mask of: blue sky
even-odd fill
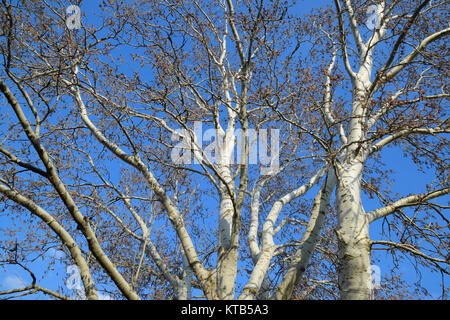
[[[398,147],[388,147],[383,152],[383,160],[393,172],[391,178],[395,183],[391,191],[397,192],[403,196],[416,193],[422,193],[426,192],[426,184],[430,184],[434,180],[434,176],[433,172],[426,173],[419,171],[417,165],[409,158],[402,156],[402,150]],[[440,297],[442,293],[441,283],[444,282],[444,287],[449,288],[449,276],[445,274],[443,280],[441,274],[422,269],[421,275],[417,274],[411,263],[402,263],[399,268],[394,271],[398,274],[402,274],[402,279],[410,283],[412,283],[420,280],[422,286],[426,288],[432,296],[436,299]],[[372,251],[373,255],[381,260],[380,266],[382,273],[389,272],[393,266],[390,255],[383,251]],[[382,221],[381,219],[374,222],[370,225],[370,230],[371,240],[386,240],[381,235]],[[366,213],[381,206],[379,201],[365,197],[364,202]],[[434,201],[447,206],[450,202],[450,196],[447,195]]]
[[[394,172],[392,177],[395,181],[394,191],[404,196],[413,193],[425,191],[425,185],[433,180],[433,172],[423,173],[418,171],[417,167],[410,159],[404,158],[398,148],[388,148],[383,155],[384,161]],[[59,258],[63,258],[62,252],[51,248],[43,257],[38,259],[31,265],[29,265],[30,269],[36,270],[36,274],[40,274],[39,284],[54,290],[60,287],[65,289],[68,294],[71,292],[65,288],[65,280],[69,276],[66,272],[67,264],[58,261]],[[4,268],[0,267],[0,291],[17,288],[30,283],[30,276],[18,267],[9,266]],[[440,283],[442,279],[440,274],[426,271],[422,275],[422,285],[426,287],[435,298],[438,298],[441,293]],[[332,4],[332,1],[319,0],[315,1],[301,0],[297,2],[295,9],[298,15],[309,12],[309,10],[327,4]],[[95,13],[97,1],[84,1],[81,7],[89,22],[95,23],[92,17]],[[403,274],[403,279],[410,281],[415,281],[419,278],[410,264],[402,264],[398,271]],[[392,265],[389,260],[384,258],[382,253],[377,252],[375,255],[383,260],[379,263],[381,269],[382,275],[390,271]],[[380,203],[376,200],[364,198],[365,209],[367,212],[379,207]],[[371,236],[373,240],[377,239],[381,230],[381,221],[371,224]],[[7,226],[13,222],[3,214],[0,217],[0,226]],[[52,270],[47,270],[48,262],[53,259],[57,260]],[[446,205],[449,201],[449,197],[438,200]],[[447,275],[444,280],[447,287],[448,285],[448,278]],[[37,296],[30,296],[23,299],[30,299]],[[46,298],[42,294],[38,297]],[[21,237],[19,233],[18,240]]]

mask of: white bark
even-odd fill
[[[274,226],[283,207],[295,199],[303,195],[322,178],[328,167],[322,167],[308,182],[297,189],[287,194],[277,201],[274,204],[267,217],[262,230],[262,239],[261,250],[256,264],[250,276],[250,278],[239,297],[240,300],[249,300],[254,299],[260,289],[266,274],[269,268],[270,262],[274,255],[276,247],[273,239],[274,233]]]
[[[324,184],[319,191],[315,198],[313,207],[309,221],[302,239],[301,247],[295,253],[293,262],[289,266],[287,271],[273,296],[273,299],[280,300],[286,300],[291,298],[294,287],[301,279],[308,265],[314,249],[317,243],[320,239],[320,232],[325,220],[326,211],[328,206],[329,206],[331,195],[336,185],[336,177],[334,173],[334,169],[330,169]]]
[[[222,177],[219,190],[220,195],[219,214],[219,246],[217,270],[217,297],[222,300],[234,299],[235,293],[235,286],[237,269],[238,251],[233,242],[233,233],[234,215],[237,214],[234,202],[234,187],[232,181],[230,165],[233,152],[234,142],[234,125],[227,128],[227,133],[232,131],[233,133],[225,135],[224,147],[221,149],[222,153],[221,162],[217,171]]]
[[[196,276],[199,280],[203,290],[208,297],[212,297],[212,292],[208,289],[207,282],[209,275],[201,263],[189,234],[184,224],[184,221],[180,213],[152,173],[141,159],[138,154],[134,155],[129,155],[113,142],[106,138],[90,119],[88,115],[87,110],[80,93],[79,88],[72,83],[66,80],[65,83],[69,85],[80,109],[80,113],[83,121],[97,140],[101,143],[120,159],[137,169],[142,175],[157,197],[159,201],[165,209],[169,220],[172,224],[183,247],[185,253],[190,265],[194,271]]]
[[[448,194],[450,194],[450,188],[444,188],[442,189],[423,194],[412,195],[408,196],[386,206],[372,211],[367,214],[369,221],[371,222],[376,220],[387,216],[404,207],[425,203],[429,200]]]
[[[182,285],[178,284],[179,285],[175,286],[176,292],[178,292],[177,297],[180,300],[191,300],[192,298],[192,284],[193,276],[194,274],[192,269],[189,264],[188,260],[186,256],[183,251],[182,255],[183,259],[183,281]]]
[[[126,297],[133,300],[139,300],[139,296],[134,291],[104,252],[99,243],[94,232],[91,227],[88,219],[81,212],[64,184],[61,180],[53,163],[50,155],[42,144],[39,138],[33,130],[17,99],[6,84],[0,80],[0,89],[13,109],[28,139],[35,150],[46,169],[47,177],[61,200],[64,204],[82,232],[87,242],[92,253],[117,286]]]
[[[351,118],[349,126],[348,141],[344,153],[335,167],[338,181],[336,192],[336,198],[338,218],[337,234],[338,238],[338,256],[340,263],[338,279],[342,299],[368,299],[371,295],[371,270],[370,251],[369,222],[362,206],[360,185],[362,172],[367,153],[367,147],[364,142],[366,132],[363,124],[367,123],[367,110],[366,105],[369,98],[368,93],[372,85],[371,78],[373,66],[373,54],[377,44],[384,36],[387,28],[383,22],[379,29],[375,30],[368,41],[364,43],[359,32],[359,27],[354,15],[351,1],[345,0],[344,3],[349,16],[351,30],[358,50],[359,58],[358,69],[356,73],[351,70],[345,48],[344,49],[344,61],[347,66],[347,71],[352,81],[353,91]],[[341,42],[345,42],[342,17],[340,23]],[[380,21],[384,21],[384,14],[385,2],[381,2],[381,15]],[[341,17],[342,12],[338,1],[334,1]]]
[[[339,166],[338,173],[338,183],[336,193],[336,197],[338,217],[337,236],[338,234],[338,259],[340,263],[338,274],[338,281],[341,295],[341,299],[371,299],[371,270],[370,249],[369,222],[362,205],[361,196],[360,184],[363,165],[359,160],[352,163]]]
[[[359,33],[359,29],[350,1],[344,0],[344,4],[349,16],[350,26],[359,56],[359,65],[356,73],[352,71],[347,54],[345,35],[343,31],[342,11],[340,7],[339,1],[335,1],[340,19],[339,24],[344,62],[348,73],[352,81],[353,91],[351,118],[349,126],[348,143],[344,148],[346,153],[341,156],[341,162],[336,164],[338,183],[336,194],[338,221],[337,231],[339,248],[338,257],[340,261],[339,276],[339,285],[342,299],[371,299],[371,272],[370,249],[369,222],[390,213],[398,207],[407,204],[411,201],[419,201],[420,197],[414,196],[408,197],[384,208],[379,209],[367,215],[364,210],[361,201],[361,176],[367,156],[379,150],[391,141],[409,134],[419,133],[424,134],[433,134],[446,131],[441,128],[417,128],[401,130],[371,145],[366,143],[368,129],[363,124],[367,125],[370,130],[382,115],[389,111],[390,106],[387,102],[380,110],[370,117],[367,113],[367,103],[378,89],[382,79],[394,77],[410,63],[429,43],[443,37],[450,32],[448,28],[433,34],[426,38],[395,66],[391,66],[399,47],[412,23],[426,3],[422,3],[416,10],[397,40],[386,63],[377,74],[374,81],[371,81],[374,51],[386,33],[386,23],[389,19],[384,16],[390,12],[384,12],[386,1],[381,2],[381,27],[375,31],[365,44]],[[392,102],[404,93],[400,89],[391,98]]]

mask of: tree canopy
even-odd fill
[[[336,0],[305,13],[294,1],[264,0],[191,0],[81,1],[71,7],[63,0],[0,1],[0,263],[5,269],[14,266],[30,274],[30,284],[0,292],[1,296],[12,297],[42,293],[58,299],[72,298],[67,286],[44,287],[41,282],[56,264],[73,265],[81,284],[75,288],[79,298],[156,299],[402,299],[425,296],[419,284],[405,282],[398,273],[384,271],[382,280],[373,268],[389,258],[395,266],[408,260],[419,271],[433,271],[438,279],[448,276],[449,112],[448,1],[378,1]],[[399,180],[392,170],[400,164],[407,173]],[[36,267],[36,260],[43,257],[44,271]],[[449,297],[443,282],[441,298]],[[420,178],[420,171],[427,175],[427,182]]]

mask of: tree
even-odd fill
[[[28,228],[18,246],[13,229],[2,233],[1,246],[10,251],[3,263],[15,263],[31,273],[33,284],[9,293],[41,291],[62,299],[64,294],[40,286],[28,265],[35,255],[52,247],[61,248],[80,273],[86,299],[98,299],[98,285],[106,285],[117,299],[164,298],[190,299],[195,288],[207,299],[288,299],[306,290],[305,298],[374,299],[371,274],[372,252],[380,246],[410,254],[418,264],[448,274],[447,206],[436,200],[448,194],[448,113],[444,107],[448,97],[447,3],[427,1],[376,1],[371,30],[364,32],[368,6],[365,1],[335,0],[333,5],[300,17],[295,16],[293,4],[280,1],[147,1],[126,2],[111,0],[96,4],[97,20],[91,22],[86,14],[80,29],[75,28],[65,4],[59,1],[2,1],[0,90],[2,94],[0,191],[4,216],[16,217]],[[410,156],[418,166],[435,177],[420,193],[397,195],[388,188],[389,176],[385,171],[385,149],[392,146]],[[382,218],[387,226],[383,240],[371,240],[368,226]],[[368,196],[378,198],[379,208],[366,213],[363,202]]]

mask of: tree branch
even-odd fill
[[[370,223],[378,219],[386,216],[393,213],[399,209],[404,207],[418,205],[426,203],[425,201],[445,195],[450,193],[450,188],[445,188],[439,190],[427,193],[415,195],[411,195],[403,198],[397,201],[386,206],[372,211],[367,213],[368,219]]]

